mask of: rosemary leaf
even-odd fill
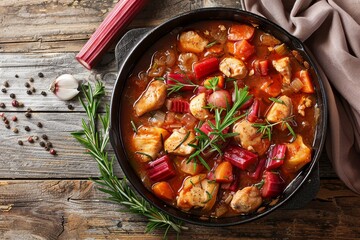
[[[274,102],[277,103],[281,104],[286,105],[284,101],[280,99],[276,98],[273,98],[271,97],[267,99],[269,99],[269,100]]]
[[[206,45],[205,48],[209,48],[217,44],[218,43],[215,39],[215,41],[213,41]]]
[[[136,133],[138,132],[138,130],[133,120],[130,121],[133,131]]]

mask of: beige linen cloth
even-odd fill
[[[328,155],[337,174],[346,185],[355,192],[360,193],[360,0],[319,0],[315,1],[309,0],[244,0],[246,10],[263,16],[281,26],[304,42],[313,55],[318,64],[327,93],[329,109],[329,117],[326,147]]]

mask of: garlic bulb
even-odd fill
[[[51,84],[50,89],[59,99],[64,100],[69,100],[76,96],[79,92],[78,88],[79,84],[79,83],[72,75],[68,74],[65,74],[61,75]]]

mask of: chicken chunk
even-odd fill
[[[283,84],[289,85],[291,81],[291,71],[290,58],[288,57],[284,57],[282,58],[277,60],[273,60],[272,63],[272,64],[277,71],[283,76]]]
[[[249,213],[255,211],[262,203],[262,199],[261,194],[258,188],[254,186],[249,186],[237,191],[234,195],[230,204],[230,207],[234,210],[239,213]]]
[[[144,153],[152,157],[153,159],[157,157],[158,154],[162,147],[162,138],[166,138],[169,134],[165,129],[157,127],[140,127],[137,132],[134,136],[132,140],[133,140],[133,144],[136,152]],[[147,162],[151,160],[150,158],[145,155],[141,154],[141,159],[143,162]]]
[[[264,154],[267,150],[269,148],[270,142],[266,139],[263,138],[263,134],[259,133],[257,128],[253,127],[251,122],[250,124],[250,122],[246,120],[242,120],[242,121],[236,123],[233,127],[233,131],[234,133],[238,133],[240,135],[235,136],[234,138],[237,142],[241,144],[242,147],[250,151],[258,153],[260,156]]]
[[[304,143],[301,135],[298,134],[295,141],[291,143],[286,144],[287,146],[287,150],[283,166],[282,167],[285,171],[290,172],[296,172],[300,170],[306,164],[311,161],[311,149],[307,146]]]
[[[136,102],[134,106],[135,110],[137,116],[141,116],[146,113],[160,108],[164,103],[166,99],[167,95],[167,88],[166,84],[162,81],[158,80],[155,80],[150,83],[145,91]]]
[[[298,108],[298,112],[301,116],[305,116],[305,109],[310,107],[312,106],[312,102],[310,98],[308,97],[303,96],[300,101],[297,110]]]
[[[205,120],[210,117],[211,117],[211,114],[209,110],[205,108],[207,104],[206,95],[205,93],[200,93],[200,94],[193,98],[190,102],[190,111],[192,115],[196,118],[200,120]]]
[[[226,58],[224,58],[220,63],[219,65],[220,71],[226,75],[228,77],[237,77],[241,79],[245,77],[246,77],[248,71],[243,61],[240,60],[236,58],[230,57]]]
[[[196,144],[195,134],[191,131],[184,129],[186,128],[181,128],[177,130],[174,130],[170,137],[165,140],[164,144],[164,148],[168,153],[183,156],[187,156],[191,154],[196,150],[192,147],[187,144],[191,143]]]
[[[293,107],[291,99],[287,96],[284,95],[279,98],[278,97],[279,102],[275,102],[271,107],[268,112],[266,116],[267,121],[273,123],[281,121],[286,118],[292,115],[293,111]]]
[[[185,52],[188,52],[199,53],[203,52],[209,41],[203,38],[197,33],[194,31],[188,31],[186,32],[181,33],[179,40],[180,45],[180,49]]]
[[[216,201],[216,198],[219,187],[218,183],[211,181],[205,178],[207,176],[204,174],[200,174],[186,179],[177,199],[177,206],[183,210],[187,211],[194,207],[195,208],[203,208],[203,211],[209,211],[214,205]]]

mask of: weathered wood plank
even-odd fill
[[[26,239],[158,239],[162,236],[160,231],[153,234],[143,234],[146,223],[144,218],[128,213],[118,212],[119,207],[104,200],[104,194],[99,192],[90,181],[68,180],[58,181],[0,181],[0,239],[17,239],[19,235]],[[297,210],[278,210],[263,218],[251,223],[230,227],[212,228],[186,224],[189,229],[182,234],[180,239],[186,239],[190,237],[194,239],[235,239],[239,237],[245,238],[290,239],[354,239],[360,237],[360,230],[357,225],[360,217],[360,208],[358,204],[360,197],[349,190],[337,180],[327,180],[322,182],[321,189],[316,199],[309,203],[305,208]],[[171,233],[171,239],[176,237]]]
[[[117,1],[109,0],[98,1],[90,0],[81,1],[77,0],[44,1],[34,0],[20,1],[18,0],[9,0],[0,2],[0,42],[0,52],[78,52],[85,42],[98,26]],[[151,1],[135,19],[129,28],[140,27],[155,26],[174,16],[187,11],[204,7],[230,7],[241,8],[240,1],[228,1],[202,0],[190,1],[182,0],[178,1],[166,0]]]

